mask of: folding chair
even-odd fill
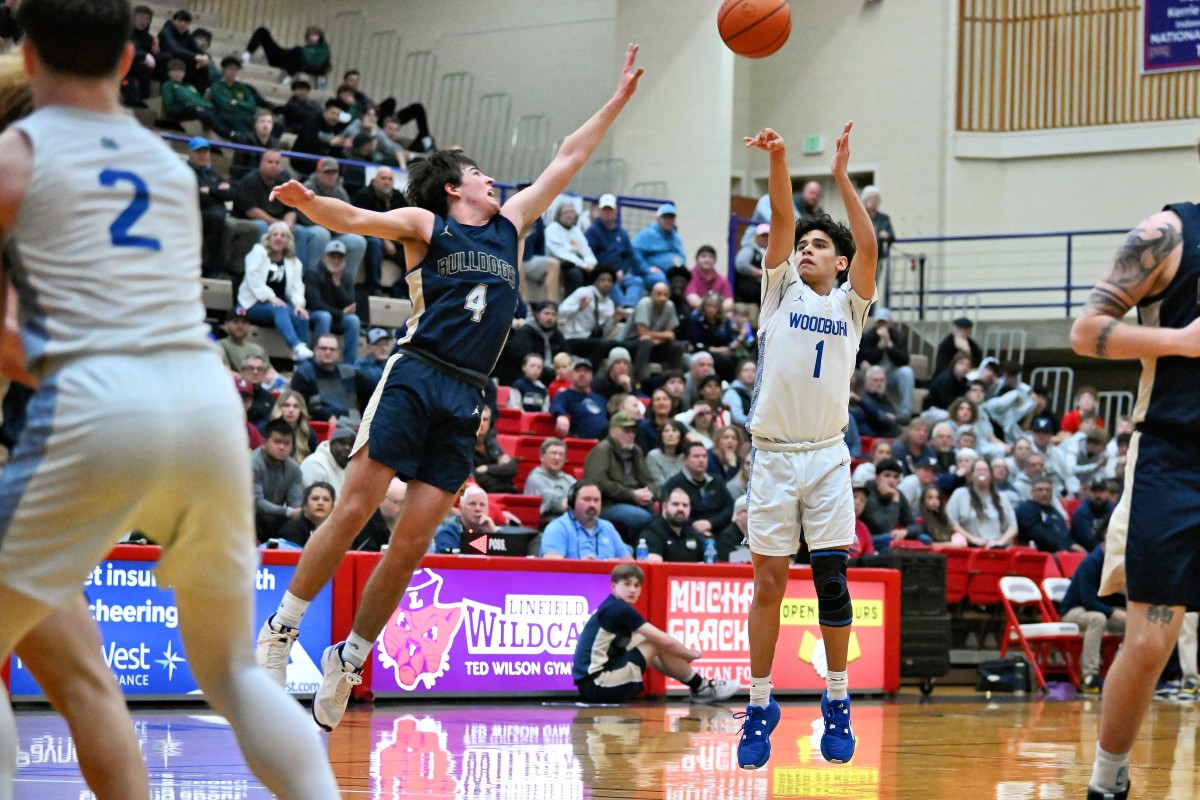
[[[1048,611],[1053,613],[1053,620],[1058,622],[1061,618],[1061,605],[1071,581],[1067,578],[1057,577],[1047,577],[1041,583],[1043,594],[1047,601]],[[1106,633],[1102,638],[1101,647],[1101,677],[1107,676],[1107,672],[1120,648],[1124,637],[1120,635]]]
[[[1075,686],[1079,686],[1082,679],[1080,668],[1082,637],[1076,624],[1050,621],[1054,611],[1047,609],[1048,603],[1037,585],[1027,578],[1016,576],[1004,576],[999,583],[1002,603],[1007,619],[1001,642],[1000,657],[1005,656],[1011,643],[1019,644],[1033,668],[1040,689],[1046,690],[1045,673],[1066,674]],[[1016,612],[1016,608],[1036,609],[1040,622],[1021,624]]]
[[[1055,554],[1062,576],[1066,578],[1072,577],[1074,573],[1087,554],[1074,551],[1061,551]]]

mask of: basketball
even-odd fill
[[[726,46],[736,54],[748,58],[761,58],[771,55],[783,46],[790,34],[791,20],[790,10],[786,0],[723,0],[718,13],[718,31]]]

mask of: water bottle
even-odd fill
[[[717,559],[717,550],[714,538],[705,538],[703,563],[710,564],[715,563]]]
[[[636,560],[641,561],[645,561],[648,557],[649,553],[647,544],[644,538],[638,540],[638,542],[635,553]]]

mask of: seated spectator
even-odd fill
[[[952,468],[946,472],[939,473],[936,484],[943,494],[948,497],[959,488],[969,485],[973,477],[974,464],[979,458],[977,452],[969,448],[959,448],[954,451],[955,457],[955,462]]]
[[[612,266],[620,277],[618,289],[624,306],[633,307],[639,304],[645,293],[645,286],[639,274],[639,267],[633,253],[632,241],[618,221],[616,197],[612,194],[603,194],[599,198],[595,217],[585,232],[586,239],[598,263]]]
[[[1045,403],[1044,388],[1030,386],[1020,381],[1021,365],[1010,361],[1001,365],[1001,376],[993,389],[994,395],[984,403],[984,408],[995,426],[1001,431],[1003,440],[1012,445],[1024,436],[1022,428],[1023,421]]]
[[[932,543],[959,546],[967,546],[968,542],[965,537],[955,531],[953,524],[948,517],[942,495],[936,486],[929,485],[923,488],[918,502],[915,508],[918,520],[922,525],[924,533],[928,536]]]
[[[248,381],[241,377],[235,377],[235,384],[243,403],[243,409],[247,416],[245,423],[250,451],[262,446],[263,438],[256,425],[249,420],[248,415],[254,399],[254,386]]]
[[[394,338],[391,332],[382,328],[374,327],[367,332],[367,355],[360,358],[353,365],[364,383],[373,387],[377,385],[381,379],[394,346]]]
[[[891,439],[902,434],[902,424],[907,421],[900,413],[899,408],[887,397],[887,372],[882,366],[873,366],[867,369],[864,390],[859,396],[865,425],[860,425],[860,431],[867,435]]]
[[[260,109],[254,112],[252,120],[252,128],[247,132],[237,134],[232,141],[252,147],[274,150],[278,150],[281,146],[280,139],[274,135],[275,121],[273,113],[267,109]],[[236,149],[233,154],[233,162],[230,170],[232,179],[237,181],[258,168],[261,155],[260,150]]]
[[[238,79],[242,64],[237,56],[227,56],[220,61],[221,73],[220,80],[214,82],[209,90],[209,96],[216,115],[226,128],[236,135],[249,135],[254,131],[256,110],[260,107],[269,108],[268,104],[250,84],[241,83]]]
[[[711,449],[717,429],[722,426],[715,421],[713,408],[702,401],[698,401],[691,410],[677,415],[676,420],[688,426],[688,431],[685,438],[690,442],[699,443],[707,449]]]
[[[975,415],[974,430],[976,434],[976,448],[982,456],[991,460],[1004,457],[1011,448],[1005,441],[997,436],[997,426],[993,421],[986,396],[987,388],[985,382],[977,378],[970,378],[965,399],[975,405]]]
[[[369,183],[351,197],[351,203],[356,207],[380,213],[385,213],[409,205],[402,192],[394,188],[395,174],[391,168],[385,166],[379,168]],[[403,272],[406,267],[403,247],[390,239],[375,237],[365,237],[366,248],[363,262],[366,269],[365,286],[368,294],[382,293],[382,263],[385,258],[395,263]],[[388,291],[394,297],[408,298],[407,281],[402,277],[394,282]]]
[[[717,251],[710,245],[703,245],[697,250],[696,259],[685,294],[690,309],[696,310],[700,308],[702,300],[712,293],[718,296],[718,310],[723,315],[732,309],[733,293],[727,278],[716,269]]]
[[[572,387],[574,380],[574,364],[578,359],[565,352],[559,352],[553,357],[552,364],[554,378],[548,386],[548,393],[552,402],[559,392]]]
[[[548,524],[541,538],[539,557],[549,559],[604,559],[631,560],[633,552],[610,522],[601,518],[602,496],[600,488],[591,481],[585,480],[573,485],[561,499],[560,503],[565,510]]]
[[[379,163],[375,139],[370,133],[360,132],[351,137],[351,144],[346,150],[345,156],[346,160],[342,165],[342,185],[345,191],[350,195],[356,194],[367,186],[366,172],[369,164]]]
[[[348,291],[343,280],[346,263],[346,246],[338,238],[327,243],[318,270],[306,275],[306,306],[308,310],[314,337],[319,338],[331,332],[343,335],[346,364],[353,364],[357,359],[357,351],[361,325],[352,291]]]
[[[623,411],[637,423],[635,430],[640,431],[641,425],[645,418],[645,409],[641,401],[636,395],[628,393],[619,393],[612,396],[606,404],[606,411],[610,419],[617,413]],[[639,438],[635,432],[635,441]]]
[[[134,55],[128,72],[121,84],[121,101],[123,105],[134,108],[147,108],[145,101],[150,95],[150,82],[156,71],[158,45],[155,37],[149,30],[153,17],[153,10],[148,6],[139,4],[133,7],[133,28],[130,39],[134,46]],[[5,2],[0,8],[0,38],[14,38],[16,24],[12,17],[15,2]]]
[[[306,488],[314,483],[321,482],[332,486],[335,492],[341,492],[345,479],[345,473],[356,436],[354,431],[345,427],[337,427],[329,440],[320,443],[312,454],[302,461],[301,466],[303,484]]]
[[[869,460],[855,468],[851,477],[852,483],[867,485],[875,479],[877,465],[883,461],[894,460],[894,450],[892,442],[886,439],[876,439],[872,445]],[[910,505],[914,504],[910,500]]]
[[[312,120],[321,116],[324,108],[314,100],[308,99],[312,86],[308,81],[298,79],[291,82],[291,95],[283,107],[283,126],[286,131],[298,135],[308,124]]]
[[[293,151],[311,155],[311,158],[292,156],[290,160],[291,169],[298,175],[298,180],[306,180],[315,170],[317,164],[320,160],[339,157],[345,148],[351,145],[352,139],[342,133],[346,125],[342,120],[344,109],[338,100],[330,98],[325,103],[321,114],[309,120],[300,130],[292,147]]]
[[[1052,440],[1054,435],[1053,424],[1050,420],[1042,417],[1034,420],[1028,435],[1031,446],[1031,454],[1041,454],[1044,459],[1044,473],[1054,480],[1055,496],[1060,497],[1078,493],[1079,486],[1072,473],[1065,452],[1053,444]]]
[[[437,149],[436,143],[428,125],[426,108],[420,103],[413,103],[397,108],[390,102],[392,98],[387,98],[379,105],[379,117],[385,134],[394,144],[398,150],[410,157],[415,153],[431,153]],[[410,138],[402,135],[402,127],[410,122],[414,123],[416,134]]]
[[[272,420],[265,427],[263,445],[251,454],[254,487],[256,532],[260,543],[278,536],[283,525],[287,520],[300,515],[303,501],[303,490],[300,466],[291,458],[293,435],[292,427],[282,420]]]
[[[619,313],[612,296],[615,274],[609,266],[601,265],[593,269],[594,279],[592,285],[581,287],[570,293],[559,307],[558,312],[567,346],[570,351],[598,362],[606,358],[610,349],[615,345],[618,331]]]
[[[223,360],[232,371],[240,372],[243,361],[250,355],[260,357],[262,366],[266,364],[266,353],[262,346],[255,342],[248,341],[250,327],[245,308],[236,306],[227,313],[224,328],[226,336],[218,340]],[[263,373],[255,376],[252,381],[259,384],[265,377],[265,368]]]
[[[962,352],[953,355],[948,368],[934,375],[930,383],[928,394],[925,401],[924,409],[927,413],[932,409],[947,410],[954,400],[965,395],[970,386],[965,375],[971,370],[971,358]],[[933,415],[934,422],[946,418],[945,413]]]
[[[1083,675],[1081,689],[1087,693],[1100,693],[1103,684],[1100,674],[1102,664],[1101,645],[1105,634],[1121,635],[1125,634],[1126,610],[1122,607],[1125,597],[1117,595],[1117,606],[1101,601],[1099,592],[1105,555],[1104,538],[1108,522],[1106,518],[1098,530],[1098,546],[1077,566],[1061,604],[1060,613],[1063,622],[1077,625],[1084,638],[1080,662]]]
[[[443,554],[460,553],[463,540],[471,540],[481,534],[492,534],[497,532],[498,527],[489,514],[488,493],[477,485],[467,485],[459,500],[460,515],[445,522],[437,528],[434,539],[435,552]]]
[[[729,409],[731,424],[741,427],[745,426],[752,402],[757,373],[757,363],[753,360],[747,359],[738,364],[735,379],[729,385],[722,397],[722,404]]]
[[[1026,460],[1032,451],[1032,446],[1028,439],[1020,438],[1013,443],[1007,459],[1010,475],[1014,482],[1024,470]]]
[[[269,225],[278,222],[284,222],[292,231],[297,255],[308,248],[308,232],[306,228],[296,226],[297,212],[276,199],[272,200],[270,196],[272,189],[290,180],[291,175],[282,169],[282,155],[276,150],[266,150],[261,154],[258,170],[243,177],[237,184],[233,210],[235,217],[253,220],[264,236]]]
[[[676,229],[676,206],[671,203],[664,203],[657,208],[657,221],[637,233],[632,240],[634,257],[638,265],[638,274],[647,290],[657,283],[667,281],[666,271],[674,267],[686,269],[687,259],[682,240]]]
[[[971,364],[980,364],[983,356],[982,349],[971,337],[973,327],[973,323],[969,318],[963,317],[953,320],[953,329],[939,344],[936,352],[933,373],[934,377],[939,374],[952,364],[955,355],[960,353],[967,356]],[[964,392],[960,391],[956,396],[961,396]]]
[[[865,512],[868,495],[867,485],[855,483],[852,490],[854,499],[855,517],[855,541],[851,543],[848,553],[850,558],[877,555],[870,531],[862,517]],[[744,503],[744,498],[739,498],[739,502]]]
[[[689,316],[686,323],[687,331],[684,337],[689,344],[693,352],[705,351],[713,358],[715,371],[724,381],[734,378],[734,354],[733,345],[739,334],[731,321],[722,309],[721,295],[710,291],[704,295],[697,307]]]
[[[999,456],[990,460],[993,477],[993,484],[1001,495],[1007,498],[1014,509],[1022,502],[1020,493],[1012,481],[1007,459]]]
[[[556,354],[568,351],[566,340],[558,326],[558,306],[554,301],[544,300],[533,304],[531,315],[522,326],[512,331],[498,361],[494,375],[502,385],[513,385],[522,374],[524,357],[532,352],[542,357],[544,366],[541,381],[548,384],[556,378],[552,366]]]
[[[956,442],[956,449],[960,451],[964,449],[969,449],[974,450],[977,440],[976,431],[972,428],[963,428],[958,434]]]
[[[690,512],[690,497],[684,488],[677,487],[664,494],[660,515],[654,518],[641,532],[648,549],[646,561],[651,563],[672,562],[689,562],[698,563],[704,561],[704,550],[707,537],[700,535],[689,522]]]
[[[929,421],[921,417],[912,419],[894,443],[894,450],[895,456],[900,462],[905,475],[913,474],[917,462],[923,459],[936,457],[930,442],[930,433],[931,425]],[[951,449],[953,441],[953,433],[951,429]]]
[[[957,532],[965,537],[970,545],[987,548],[1000,548],[1008,546],[1017,536],[1017,526],[1015,512],[1009,503],[993,486],[990,466],[986,460],[980,459],[974,463],[969,484],[955,490],[947,504],[947,513]]]
[[[1123,473],[1115,471],[1115,464],[1119,455],[1124,454],[1118,450],[1123,445],[1127,448],[1131,436],[1134,430],[1132,419],[1129,415],[1123,415],[1117,418],[1113,435],[1106,445],[1106,461],[1105,478],[1114,478]],[[1123,442],[1119,439],[1123,434],[1125,438]]]
[[[178,123],[193,120],[199,120],[205,128],[213,131],[225,138],[230,138],[236,131],[217,117],[212,103],[204,97],[196,87],[184,81],[186,69],[184,62],[179,59],[170,59],[167,68],[167,79],[161,85],[163,119],[161,125],[181,129]]]
[[[889,216],[879,210],[881,202],[881,193],[875,185],[869,185],[861,191],[861,199],[870,217],[876,233],[878,253],[881,257],[885,257],[889,254],[891,244],[896,237]]]
[[[623,347],[618,346],[612,348],[607,355],[602,375],[593,382],[591,390],[608,399],[620,394],[631,394],[637,389],[632,374],[632,360],[628,350]]]
[[[753,238],[739,249],[735,258],[735,275],[734,296],[736,302],[758,304],[761,296],[762,260],[765,254],[770,228],[769,223],[764,222],[748,227],[754,230]]]
[[[235,193],[231,184],[211,168],[211,145],[205,137],[194,137],[188,141],[188,162],[197,179],[201,217],[203,243],[202,254],[202,275],[221,279],[230,278],[229,272],[243,273],[245,256],[259,237],[257,226],[248,220],[230,218],[226,203],[234,199]]]
[[[938,470],[940,474],[953,470],[956,463],[954,443],[954,427],[949,423],[943,421],[933,426],[930,436],[930,445],[933,455],[938,461]]]
[[[267,362],[265,356],[251,354],[244,357],[238,374],[250,383],[253,388],[253,399],[247,414],[249,421],[257,426],[263,426],[269,421],[272,410],[276,403],[276,399],[273,393],[262,385],[268,371]]]
[[[657,445],[647,453],[646,462],[652,478],[650,487],[657,496],[666,482],[682,471],[684,456],[684,438],[686,431],[683,425],[673,419],[668,419],[657,430]]]
[[[481,410],[480,421],[473,458],[474,470],[471,476],[479,486],[489,493],[508,494],[517,492],[512,480],[517,476],[517,463],[503,449],[497,440],[497,435],[491,426],[491,409],[485,405]]]
[[[735,498],[733,519],[726,527],[716,534],[717,562],[746,563],[752,559],[747,545],[748,519],[746,508],[747,501],[744,493]]]
[[[652,477],[646,465],[644,453],[636,446],[634,430],[639,423],[625,412],[617,412],[608,425],[608,436],[592,448],[585,458],[584,473],[586,478],[600,487],[603,498],[603,508],[601,516],[626,530],[625,538],[626,542],[636,542],[642,528],[651,521],[654,496],[650,488]]]
[[[683,412],[676,417],[686,424],[692,424],[694,434],[697,428],[709,438],[715,434],[715,429],[732,424],[732,416],[731,411],[723,402],[724,390],[722,380],[718,375],[712,374],[699,380],[697,397],[691,410]],[[696,413],[703,407],[709,411],[713,430],[709,431],[701,425],[694,424]]]
[[[1088,485],[1082,501],[1070,516],[1070,539],[1077,545],[1089,552],[1095,550],[1100,541],[1096,536],[1097,523],[1110,517],[1115,508],[1115,494],[1112,483],[1105,478],[1093,477]]]
[[[598,262],[589,244],[585,233],[579,223],[579,213],[572,202],[562,202],[556,209],[553,220],[545,227],[545,249],[547,255],[558,260],[566,292],[569,296],[584,285],[592,282],[592,276]],[[613,287],[614,300],[623,300],[619,288]],[[615,267],[608,265],[615,273]]]
[[[303,495],[303,501],[300,514],[289,519],[281,528],[277,538],[292,542],[302,548],[306,545],[312,534],[330,514],[336,501],[336,491],[329,483],[317,481],[306,486]]]
[[[390,138],[379,125],[379,116],[377,108],[367,98],[366,105],[358,101],[354,107],[358,114],[347,126],[343,134],[357,140],[362,134],[375,143],[373,158],[365,160],[389,166],[399,166],[407,164],[404,149]],[[355,92],[357,96],[364,97],[361,93]],[[363,188],[361,183],[358,188]]]
[[[860,365],[878,366],[884,368],[886,375],[886,391],[889,397],[894,397],[897,417],[903,419],[913,416],[912,396],[915,385],[915,376],[909,364],[910,356],[903,336],[895,335],[889,309],[880,307],[874,311],[874,326],[864,332],[860,344],[857,358]]]
[[[544,368],[543,358],[540,354],[531,352],[525,355],[522,365],[522,376],[513,382],[509,396],[509,407],[528,412],[545,412],[549,410],[550,404],[548,389],[541,379]]]
[[[559,436],[571,436],[590,439],[599,439],[607,428],[608,422],[604,399],[591,391],[593,371],[591,362],[584,358],[577,358],[571,364],[571,386],[553,395],[549,412],[556,415],[556,430]]]
[[[927,456],[915,461],[913,473],[904,476],[899,482],[898,489],[912,508],[916,509],[921,496],[926,488],[931,487],[937,489],[938,467],[938,461],[932,456]],[[872,480],[874,473],[872,468]]]
[[[303,252],[299,254],[308,274],[320,270],[320,260],[329,241],[340,241],[345,247],[345,267],[342,277],[343,288],[353,294],[359,268],[363,260],[366,248],[366,238],[354,233],[335,233],[314,223],[302,213],[297,217],[297,227],[305,228],[308,233],[306,258]],[[349,204],[350,197],[339,181],[340,168],[336,159],[324,158],[318,162],[317,171],[304,183],[305,187],[312,190],[317,197],[333,198]]]
[[[157,77],[161,78],[169,73],[170,61],[179,61],[186,75],[186,82],[195,88],[201,96],[208,87],[208,66],[211,59],[201,48],[190,31],[193,16],[186,10],[181,9],[175,12],[170,20],[165,23],[158,35]],[[182,75],[178,80],[185,80]]]
[[[1069,551],[1086,552],[1085,548],[1071,541],[1066,519],[1053,502],[1053,482],[1046,476],[1041,476],[1032,482],[1030,498],[1017,506],[1015,511],[1018,529],[1018,540],[1043,552],[1054,552]]]
[[[524,495],[539,496],[543,499],[540,509],[542,526],[569,510],[568,494],[577,481],[573,476],[564,471],[566,456],[566,446],[562,440],[554,437],[549,437],[540,444],[540,464],[531,471],[525,480]],[[599,514],[599,499],[595,513]]]
[[[1071,479],[1070,485],[1072,494],[1079,495],[1082,487],[1087,485],[1096,477],[1104,478],[1108,457],[1106,452],[1107,437],[1104,431],[1096,426],[1098,420],[1094,417],[1084,417],[1082,424],[1087,428],[1086,432],[1082,430],[1057,446],[1064,453]]]
[[[277,398],[273,398],[273,405],[269,409],[269,419],[263,422],[264,430],[267,421],[281,419],[291,427],[293,434],[293,445],[290,456],[298,463],[305,461],[317,448],[318,444],[316,435],[309,424],[307,405],[302,395],[292,390],[283,390]]]
[[[904,539],[921,540],[924,532],[912,508],[898,489],[900,466],[894,459],[881,461],[877,466],[874,481],[868,484],[866,506],[863,513],[863,519],[871,533],[874,546],[878,553],[887,553],[890,549],[892,542]]]
[[[666,498],[673,489],[682,488],[689,494],[691,512],[689,519],[696,531],[704,536],[711,536],[725,528],[732,518],[733,500],[724,482],[716,479],[707,472],[708,460],[708,448],[698,443],[688,443],[685,452],[684,469],[677,475],[666,481],[660,493],[660,498]]]
[[[712,354],[706,351],[701,351],[692,355],[684,381],[684,386],[681,395],[672,395],[681,397],[681,404],[683,408],[690,408],[699,398],[699,387],[701,380],[715,373],[715,362]]]
[[[736,477],[742,467],[744,460],[742,453],[745,439],[741,429],[733,425],[726,425],[718,430],[709,453],[708,473],[719,480],[727,482]]]
[[[1089,385],[1083,385],[1076,389],[1073,408],[1062,416],[1060,430],[1072,434],[1076,433],[1079,429],[1080,419],[1085,416],[1095,416],[1098,410],[1097,390]],[[1103,420],[1097,420],[1097,427],[1103,429]]]
[[[637,439],[639,445],[647,453],[659,446],[659,438],[661,430],[665,424],[669,422],[678,427],[686,438],[688,427],[675,419],[677,403],[665,389],[660,387],[654,390],[645,416],[640,424]]]
[[[389,543],[391,534],[394,529],[406,498],[407,485],[398,478],[393,478],[383,499],[366,524],[354,540],[349,549],[359,551],[378,552]]]
[[[288,344],[296,361],[303,361],[313,357],[313,352],[308,346],[309,326],[302,266],[296,255],[296,245],[290,227],[284,222],[275,222],[270,225],[259,243],[252,248],[245,261],[245,275],[238,291],[238,304],[246,309],[249,320],[257,325],[275,328]]]
[[[1029,499],[1033,480],[1045,474],[1045,459],[1042,454],[1029,452],[1026,456],[1022,465],[1022,471],[1013,478],[1012,483],[1021,501]]]
[[[356,426],[360,420],[359,404],[365,404],[375,387],[367,384],[367,379],[349,365],[340,362],[340,347],[335,336],[327,334],[317,339],[314,359],[299,364],[292,375],[291,388],[303,395],[313,419],[330,422],[336,424],[339,420]]]
[[[322,29],[316,26],[308,26],[305,31],[303,44],[290,48],[285,48],[278,44],[266,27],[259,27],[253,33],[242,56],[242,61],[248,63],[255,52],[261,47],[269,65],[286,73],[285,83],[289,83],[294,76],[302,72],[317,78],[327,74],[331,66],[331,53]]]
[[[635,348],[635,380],[645,380],[651,361],[669,369],[678,368],[681,363],[685,344],[676,340],[676,330],[681,324],[674,306],[670,301],[669,289],[666,283],[659,283],[654,285],[649,294],[638,300],[631,322],[627,327],[625,337],[626,343]]]

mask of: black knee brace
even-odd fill
[[[843,627],[851,624],[853,620],[853,611],[846,578],[848,559],[848,553],[840,550],[811,552],[811,567],[818,600],[818,616],[820,624],[835,627]]]

